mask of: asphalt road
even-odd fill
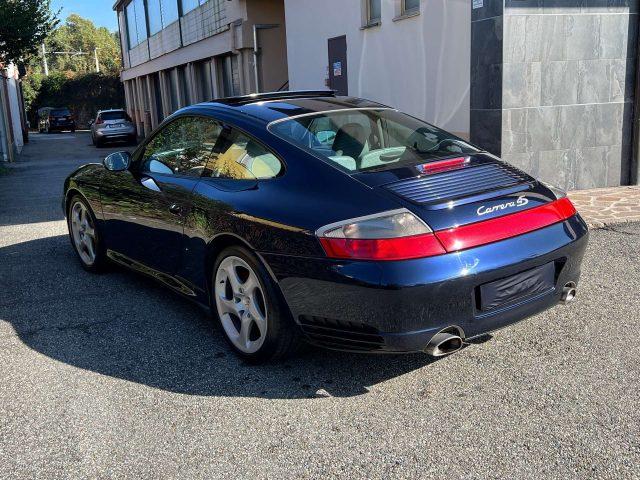
[[[96,277],[82,271],[72,252],[59,204],[63,178],[79,164],[97,160],[112,149],[91,148],[88,134],[33,135],[22,161],[0,180],[0,478],[334,478],[639,478],[640,467],[640,225],[592,232],[577,301],[527,320],[472,345],[457,354],[435,362],[424,356],[367,356],[310,349],[282,364],[257,367],[244,365],[231,354],[203,311],[145,278],[120,270]]]

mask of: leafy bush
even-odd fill
[[[95,115],[98,110],[103,109],[124,107],[124,91],[118,75],[98,73],[88,73],[71,76],[61,73],[52,73],[49,77],[38,77],[39,89],[34,90],[35,96],[30,103],[29,117],[33,127],[38,126],[37,109],[44,107],[69,107],[75,115],[77,123],[81,127],[85,126]]]

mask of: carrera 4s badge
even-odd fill
[[[523,196],[520,196],[514,201],[507,202],[489,207],[482,206],[477,209],[477,215],[480,216],[498,211],[503,210],[510,208],[521,207],[526,205],[529,203],[528,199]]]

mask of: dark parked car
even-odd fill
[[[135,143],[137,138],[136,128],[130,116],[123,109],[111,109],[107,110],[99,111],[95,119],[91,124],[91,132],[93,145],[99,147],[109,141],[126,141],[130,143]]]
[[[76,123],[71,112],[68,108],[44,108],[39,110],[39,126],[38,128],[40,133],[67,130],[73,133],[76,131]]]
[[[153,277],[175,291],[212,309],[233,349],[247,360],[262,361],[284,356],[302,339],[328,348],[373,352],[426,352],[437,357],[456,351],[468,339],[500,328],[574,298],[588,236],[588,228],[564,194],[461,139],[389,107],[358,98],[338,97],[330,92],[283,92],[226,99],[182,109],[166,120],[133,154],[122,152],[109,155],[103,163],[81,167],[65,181],[63,202],[72,243],[86,271],[98,271],[110,260]]]

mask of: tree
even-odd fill
[[[23,58],[36,53],[39,46],[57,25],[57,14],[50,11],[50,0],[0,0],[0,63],[17,62]]]
[[[38,108],[45,107],[68,106],[74,111],[79,122],[86,122],[98,109],[122,105],[124,101],[124,92],[119,77],[121,63],[120,50],[120,43],[117,35],[102,27],[98,28],[91,21],[76,14],[71,14],[64,23],[50,33],[45,42],[50,75],[46,77],[42,72],[42,56],[30,56],[26,62],[28,74],[23,80],[23,89],[26,108],[32,121],[36,121],[36,112]],[[100,74],[95,73],[94,48],[98,48]],[[61,54],[54,54],[54,52],[83,52],[85,55]]]
[[[124,91],[118,76],[95,72],[69,75],[68,73],[54,72],[46,77],[39,77],[40,82],[36,94],[31,103],[30,119],[36,121],[36,111],[42,107],[69,107],[74,113],[79,124],[85,125],[89,119],[93,118],[99,109],[118,108],[124,104]]]
[[[49,52],[82,52],[86,55],[60,54],[48,56],[50,71],[57,71],[79,73],[95,72],[94,49],[98,48],[98,56],[101,71],[112,74],[118,74],[120,69],[120,45],[118,35],[103,27],[96,27],[93,22],[76,14],[71,14],[63,25],[54,30],[45,43]]]

